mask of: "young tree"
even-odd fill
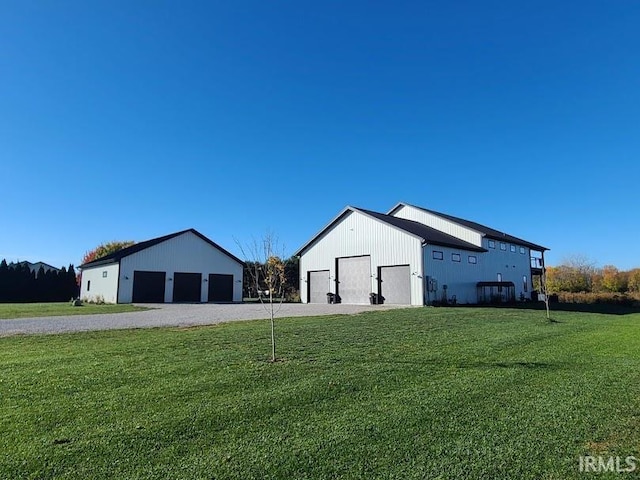
[[[284,247],[280,245],[279,239],[271,232],[267,232],[259,243],[256,239],[246,249],[240,242],[236,241],[245,259],[248,267],[245,271],[250,277],[251,287],[257,291],[259,300],[269,315],[271,331],[271,361],[276,362],[276,356],[275,317],[282,307],[287,283],[285,274]]]
[[[543,296],[544,304],[545,302],[546,317],[549,322],[551,320],[550,316],[549,293],[549,289],[548,289],[546,268],[543,266],[540,282],[540,292]]]

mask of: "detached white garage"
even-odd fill
[[[82,271],[81,298],[90,301],[102,300],[108,303],[159,303],[182,302],[242,302],[243,262],[233,255],[194,229],[190,229],[138,243],[107,256],[85,264],[80,267]]]

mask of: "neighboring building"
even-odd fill
[[[10,268],[16,265],[28,266],[29,270],[32,272],[38,273],[41,267],[45,273],[49,271],[59,272],[59,269],[50,265],[40,261],[38,262],[32,263],[28,261],[20,261],[22,262],[12,263],[8,264],[9,269]]]
[[[531,296],[532,276],[541,274],[544,264],[543,255],[546,248],[476,223],[399,202],[387,215],[349,206],[295,253],[300,259],[300,295],[304,303],[322,303],[327,301],[327,293],[333,293],[343,303],[365,304],[370,302],[370,294],[381,297],[388,304],[422,305],[436,302],[475,303],[506,302]]]
[[[89,301],[101,299],[108,303],[218,302],[241,302],[242,296],[243,262],[239,259],[194,229],[190,229],[135,244],[109,255],[80,266],[82,271],[81,298]]]

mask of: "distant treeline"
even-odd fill
[[[73,265],[69,265],[68,269],[64,267],[58,271],[54,270],[46,270],[42,267],[37,271],[31,271],[27,263],[9,264],[3,259],[0,263],[0,302],[4,303],[43,302],[54,302],[67,301],[78,296],[78,287],[76,279],[76,273]]]

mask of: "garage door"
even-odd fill
[[[342,303],[351,304],[365,304],[369,303],[369,294],[371,291],[371,279],[370,256],[362,256],[360,257],[338,258],[338,270],[337,274],[338,280],[337,292]]]
[[[175,272],[173,278],[173,302],[201,302],[201,291],[202,275],[199,273],[187,273]]]
[[[166,272],[146,271],[134,271],[133,292],[133,296],[132,298],[134,303],[164,303],[165,299],[165,286]]]
[[[384,304],[390,304],[411,305],[411,280],[410,269],[408,265],[403,266],[394,266],[380,267],[379,271],[380,293],[384,298]]]
[[[208,283],[208,302],[229,302],[233,301],[233,275],[227,274],[209,274]]]
[[[330,290],[329,277],[329,270],[324,270],[320,271],[312,271],[308,272],[308,303],[327,303],[327,294]]]

